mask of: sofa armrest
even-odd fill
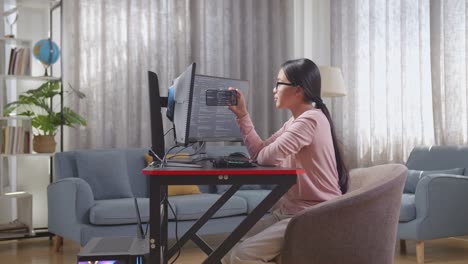
[[[447,174],[436,174],[427,176],[420,180],[416,188],[415,196],[416,218],[414,221],[418,221],[419,227],[416,235],[419,239],[423,240],[468,234],[468,213],[468,204],[465,202],[468,201],[468,177],[464,176],[458,176]]]
[[[79,178],[64,178],[66,179],[61,179],[49,185],[47,189],[48,203],[48,228],[50,232],[75,241],[80,241],[80,225],[89,223],[89,210],[94,204],[94,197],[91,188],[87,182]]]

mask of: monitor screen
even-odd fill
[[[188,139],[189,143],[202,141],[209,142],[228,141],[239,142],[243,141],[238,124],[235,119],[235,115],[229,110],[227,106],[208,106],[206,102],[206,90],[226,90],[230,87],[238,88],[246,98],[249,90],[249,82],[244,80],[233,79],[202,75],[195,75],[190,113],[189,132]]]

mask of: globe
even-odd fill
[[[34,45],[33,49],[33,53],[34,57],[38,60],[44,65],[45,69],[45,74],[47,77],[47,67],[55,63],[58,59],[60,54],[59,49],[56,43],[49,39],[44,39],[39,41]]]

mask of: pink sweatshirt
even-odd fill
[[[295,119],[293,117],[286,122],[283,127],[263,142],[256,132],[249,115],[247,115],[238,120],[241,132],[250,155],[257,160],[259,164],[275,165],[282,167],[303,168],[306,173],[298,175],[297,182],[282,198],[275,207],[288,214],[295,214],[306,208],[327,200],[340,196],[341,192],[338,182],[338,175],[336,167],[336,162],[330,127],[328,120],[321,110],[313,109],[305,112]]]

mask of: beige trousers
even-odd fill
[[[261,219],[244,237],[241,241],[232,248],[222,260],[222,264],[271,264],[280,263],[280,252],[283,244],[286,228],[292,215],[282,214],[279,209]]]

